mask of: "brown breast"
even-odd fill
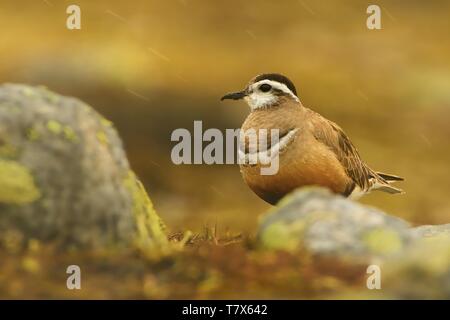
[[[292,104],[265,110],[253,111],[247,118],[242,127],[243,130],[253,129],[257,132],[262,129],[280,129],[280,135],[284,135],[288,131],[298,127],[297,131],[285,150],[281,151],[279,157],[279,171],[273,175],[261,175],[261,164],[251,165],[241,165],[241,172],[245,181],[256,194],[269,203],[274,204],[285,195],[298,187],[312,185],[324,186],[337,193],[345,194],[353,186],[353,182],[348,176],[333,152],[326,146],[315,139],[311,132],[307,118],[300,105],[292,103]],[[248,141],[244,144],[248,147]]]

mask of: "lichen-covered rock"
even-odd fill
[[[166,244],[166,239],[160,219],[156,214],[145,191],[130,169],[121,141],[111,123],[105,119],[89,106],[77,99],[58,95],[45,89],[21,85],[8,84],[0,87],[0,240],[12,233],[19,233],[26,239],[55,240],[68,246],[103,246],[118,243],[126,244],[135,239],[137,235],[156,246]]]
[[[385,261],[381,264],[382,276],[382,289],[392,297],[404,299],[450,299],[450,237],[442,234],[432,237],[422,238],[399,255]]]
[[[379,266],[381,271],[381,290],[369,290],[364,286],[354,292],[350,292],[350,297],[358,297],[420,299],[450,299],[450,224],[441,225],[412,227],[406,222],[375,209],[331,193],[325,189],[317,188],[302,188],[286,197],[278,206],[261,218],[258,234],[258,242],[262,248],[293,251],[301,248],[307,250],[314,255],[325,255],[344,260],[349,264],[364,265],[375,264]],[[343,298],[338,295],[330,298]]]
[[[427,237],[445,236],[450,237],[450,224],[445,224],[443,225],[425,225],[414,228],[411,231],[417,235],[421,237],[429,238]]]
[[[33,177],[28,168],[15,161],[7,160],[0,160],[0,203],[6,203],[19,205],[33,202],[40,197],[40,191],[36,186]]]
[[[314,253],[344,256],[348,255],[362,258],[367,257],[380,257],[387,256],[397,253],[410,244],[416,236],[409,231],[409,224],[401,219],[390,216],[374,208],[368,207],[331,193],[325,189],[315,188],[305,188],[297,191],[286,198],[275,208],[262,218],[258,234],[258,238],[261,245],[266,248],[292,250],[302,247]]]

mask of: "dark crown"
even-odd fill
[[[280,74],[274,73],[269,73],[265,74],[262,74],[255,77],[252,81],[252,83],[255,83],[262,80],[270,80],[279,82],[285,84],[297,97],[297,92],[295,87],[292,81],[290,80],[285,76]]]

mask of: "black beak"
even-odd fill
[[[221,102],[222,101],[226,99],[230,99],[237,100],[244,98],[247,95],[245,91],[241,91],[237,92],[229,93],[225,95],[221,98]]]

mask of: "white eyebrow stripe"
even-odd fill
[[[254,89],[258,87],[262,84],[268,84],[275,88],[284,92],[290,95],[297,101],[299,101],[298,97],[284,84],[277,81],[270,80],[266,79],[262,80],[261,80],[253,84],[252,87]]]

